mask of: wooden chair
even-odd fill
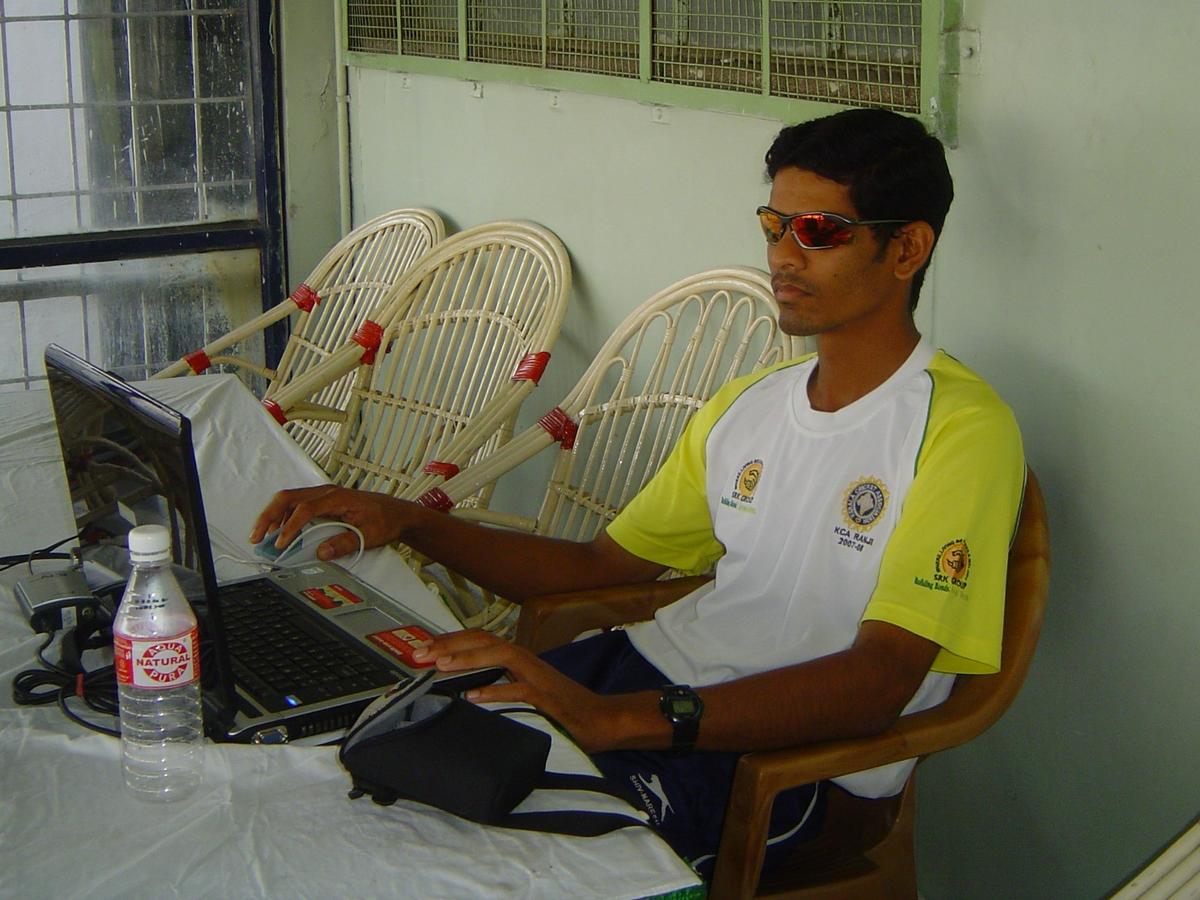
[[[767,274],[752,268],[720,268],[692,275],[662,290],[631,313],[606,342],[571,392],[535,425],[426,494],[421,502],[478,521],[573,540],[589,540],[638,492],[659,468],[694,412],[704,404],[718,387],[738,376],[803,352],[803,342],[783,334],[777,327],[777,310]],[[538,515],[532,518],[464,505],[467,500],[522,463],[553,446],[559,448]],[[515,624],[516,608],[445,573],[440,585],[449,605],[465,624],[507,634]]]
[[[570,261],[561,242],[546,228],[527,222],[494,222],[454,234],[427,255],[395,287],[377,314],[375,340],[348,344],[274,397],[269,407],[337,483],[414,500],[468,463],[472,457],[503,444],[511,435],[518,408],[537,385],[561,326],[571,285]],[[348,382],[345,410],[321,404],[322,392],[343,381]],[[486,503],[486,490],[477,492],[470,502]]]
[[[915,812],[915,775],[896,798],[864,800],[831,786],[824,831],[779,869],[760,879],[771,806],[781,790],[944,750],[971,740],[996,722],[1013,701],[1029,668],[1040,632],[1049,585],[1049,540],[1045,506],[1037,480],[1029,471],[1020,519],[1009,557],[1001,671],[995,675],[959,676],[949,697],[937,707],[905,716],[884,732],[870,737],[825,742],[786,750],[745,753],[738,762],[709,895],[714,900],[755,897],[840,898],[916,898],[917,892],[913,839]],[[516,641],[539,652],[589,629],[651,618],[654,610],[696,588],[704,578],[687,579],[534,598],[522,604]]]
[[[445,236],[445,226],[439,215],[426,209],[398,209],[370,220],[347,234],[330,250],[289,298],[154,374],[153,378],[200,374],[216,364],[252,373],[268,381],[264,396],[269,397],[304,372],[323,361],[331,351],[345,343],[363,320],[369,317],[400,277]],[[287,343],[276,370],[259,365],[245,356],[225,352],[258,337],[269,326],[297,314]]]

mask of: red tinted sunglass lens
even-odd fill
[[[827,247],[838,246],[847,242],[851,234],[849,228],[843,223],[831,217],[817,214],[800,216],[792,221],[792,227],[802,244],[811,247]]]
[[[758,214],[761,227],[765,237],[772,244],[776,243],[782,238],[785,231],[784,224],[781,217],[771,212],[763,211]]]

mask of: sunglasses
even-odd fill
[[[864,225],[907,224],[911,220],[852,220],[834,213],[816,211],[784,215],[764,205],[756,209],[760,224],[767,242],[772,245],[777,244],[789,230],[796,243],[801,247],[808,250],[829,249],[849,243],[852,236],[851,227]]]

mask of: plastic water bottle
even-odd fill
[[[171,568],[170,539],[167,530],[159,524],[135,527],[128,536],[132,572],[113,624],[115,669],[117,674],[125,785],[138,797],[155,801],[170,801],[191,795],[200,784],[202,773],[202,723],[197,620]]]

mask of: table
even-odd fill
[[[382,808],[365,799],[348,801],[349,780],[329,746],[206,744],[204,785],[195,797],[177,804],[153,805],[134,799],[122,788],[119,742],[69,722],[56,707],[17,707],[9,689],[14,673],[33,666],[42,637],[32,634],[17,608],[9,586],[21,570],[0,574],[0,797],[0,898],[213,897],[630,898],[660,895],[703,897],[696,875],[647,829],[627,828],[595,839],[536,834],[480,826],[410,802]],[[323,483],[322,473],[270,418],[234,376],[214,375],[144,383],[143,388],[191,416],[215,555],[247,553],[246,539],[253,516],[279,487]],[[74,531],[46,392],[0,393],[0,554],[13,554],[48,544]],[[394,553],[381,549],[367,553],[353,571],[447,628],[455,626],[452,616]],[[561,771],[590,771],[586,755],[557,735],[548,766]],[[228,559],[217,561],[221,579],[251,571]],[[517,810],[545,808],[547,802],[530,799]],[[597,798],[591,808],[611,808],[609,798]]]

